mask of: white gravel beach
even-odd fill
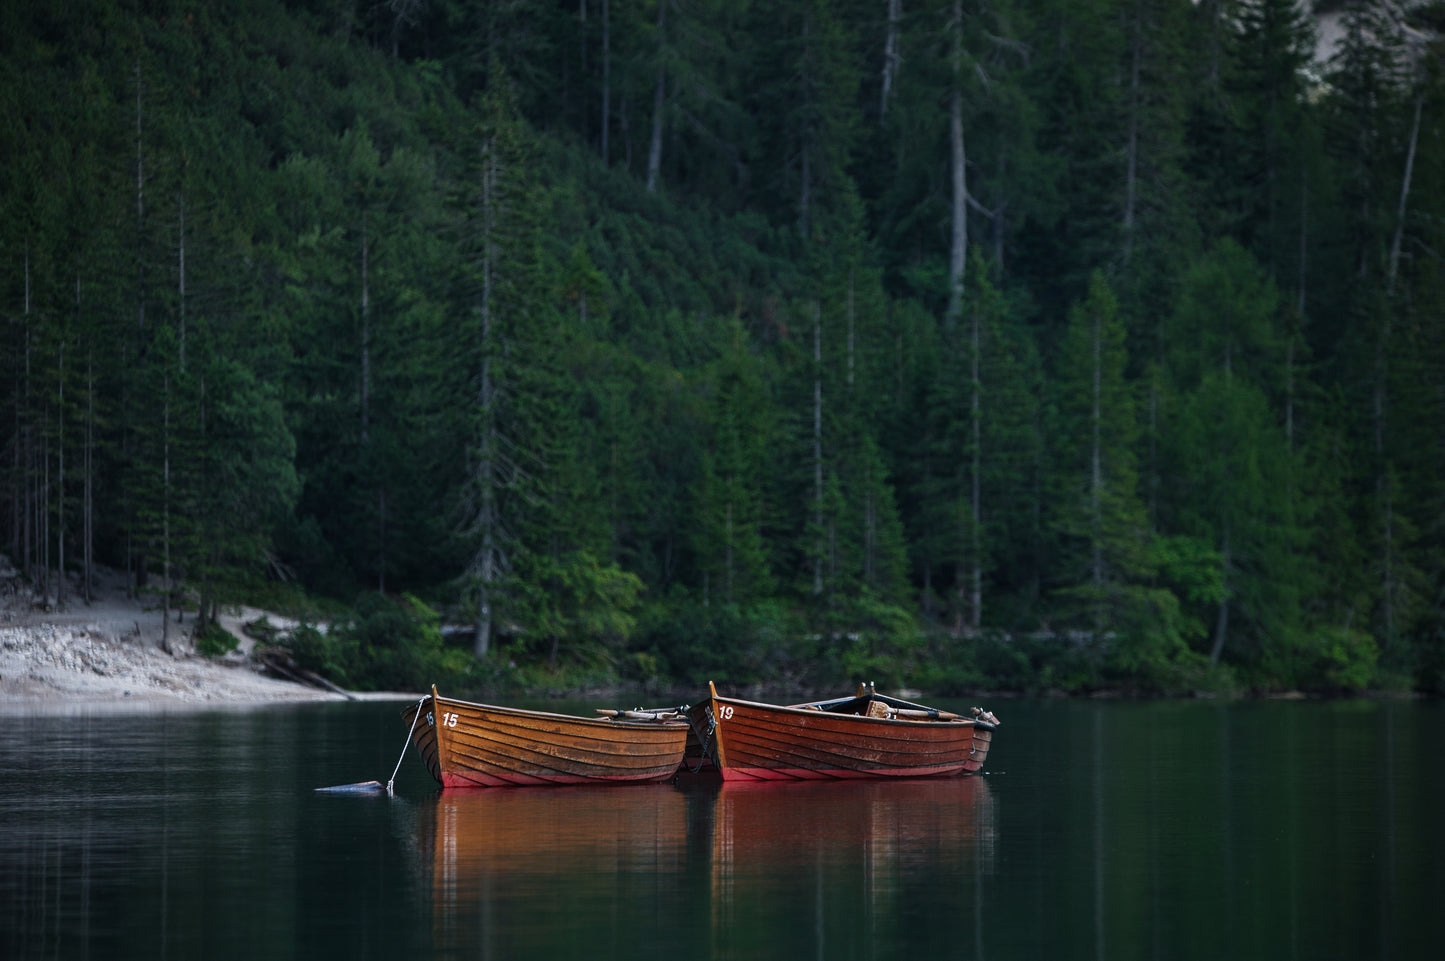
[[[123,575],[103,571],[89,604],[70,587],[64,600],[36,598],[29,585],[0,557],[0,713],[58,711],[82,709],[170,709],[260,705],[281,702],[341,701],[348,696],[265,675],[251,658],[252,642],[239,628],[264,613],[245,608],[224,613],[220,622],[238,638],[238,649],[220,660],[199,655],[190,640],[191,613],[178,625],[173,611],[170,631],[171,654],[162,647],[162,614],[152,597],[145,603],[126,596]],[[356,694],[356,699],[407,700],[407,694]],[[274,614],[267,617],[274,625],[281,621]]]

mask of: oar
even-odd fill
[[[362,782],[317,788],[316,792],[331,793],[342,793],[346,794],[357,793],[368,793],[383,792],[387,787],[377,780],[371,780]]]
[[[916,709],[904,709],[900,708],[891,710],[892,716],[907,718],[942,720],[948,721],[957,720],[975,720],[995,725],[1000,723],[991,713],[975,708],[971,716],[967,716],[940,710]]]
[[[787,705],[789,707],[801,709],[810,709],[823,710],[830,707],[856,701],[867,700],[862,696],[847,696],[830,699]]]
[[[319,788],[315,789],[317,792],[351,794],[364,794],[383,791],[389,795],[393,793],[394,780],[407,748],[411,741],[421,709],[427,697],[423,696],[418,702],[411,726],[391,778],[385,785],[375,780]]]
[[[604,709],[595,709],[596,713],[605,717],[614,719],[621,718],[647,720],[667,720],[680,719],[681,715],[678,711],[669,709],[665,710],[626,710]]]

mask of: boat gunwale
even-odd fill
[[[878,700],[896,707],[929,711],[939,710],[923,705],[875,694],[856,698],[844,698],[814,702],[806,702],[796,705],[782,705],[713,693],[712,697],[715,701],[806,717],[822,716],[895,725],[935,727],[941,725],[957,725],[977,727],[992,731],[997,731],[997,725],[980,719],[960,716],[952,718],[924,718],[876,717],[831,711],[810,706],[816,704],[838,704],[853,700]]]
[[[437,705],[448,704],[498,713],[504,715],[565,722],[613,730],[620,728],[632,728],[641,729],[686,727],[690,724],[685,717],[649,719],[631,718],[596,718],[524,708],[510,707],[479,702],[474,702],[452,697],[427,694],[420,701],[434,700]],[[410,707],[419,705],[410,705],[403,713],[409,712]]]

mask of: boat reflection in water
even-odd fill
[[[431,880],[435,946],[465,948],[470,956],[522,957],[544,946],[558,947],[575,937],[580,945],[615,923],[615,900],[642,903],[663,894],[682,867],[687,798],[670,784],[628,787],[515,788],[479,791],[444,791],[418,805],[416,828],[423,869]]]
[[[919,910],[947,912],[960,926],[948,928],[951,937],[982,938],[982,880],[994,871],[995,807],[986,779],[777,783],[721,782],[715,778],[683,778],[680,786],[541,788],[441,792],[416,807],[419,865],[431,883],[434,949],[456,949],[477,957],[558,956],[581,951],[592,957],[636,956],[636,950],[704,939],[714,957],[813,951],[818,933],[827,930],[831,943],[843,930],[860,956],[900,931]]]
[[[965,943],[982,938],[984,878],[992,874],[996,836],[994,805],[987,780],[977,778],[782,784],[725,782],[717,798],[713,828],[711,912],[714,953],[731,956],[776,952],[781,939],[787,947],[779,957],[819,950],[822,932],[848,932],[849,950],[868,957],[868,949],[918,938],[907,926],[930,912],[953,918],[950,935]],[[958,943],[938,947],[957,953]]]

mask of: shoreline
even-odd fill
[[[418,696],[399,692],[342,694],[267,675],[251,657],[254,644],[240,626],[266,613],[248,609],[227,611],[220,623],[237,638],[238,648],[221,659],[198,655],[189,635],[190,619],[168,625],[173,655],[162,647],[163,613],[125,595],[123,576],[104,571],[88,604],[68,584],[69,598],[61,605],[34,597],[17,576],[0,577],[0,714],[69,713],[79,711],[156,711],[245,708],[279,705],[353,701],[408,701]]]
[[[70,713],[77,711],[157,711],[247,708],[331,702],[366,701],[408,702],[418,695],[390,692],[341,694],[266,675],[247,655],[237,653],[215,660],[189,651],[173,656],[142,638],[109,636],[95,626],[71,627],[49,623],[16,624],[11,622],[0,625],[0,714]]]
[[[256,642],[241,628],[262,616],[277,626],[287,626],[287,619],[259,609],[235,608],[223,611],[219,623],[237,639],[237,649],[219,659],[197,654],[189,635],[193,614],[169,624],[172,654],[163,649],[163,612],[126,595],[124,574],[101,569],[92,600],[87,604],[69,584],[64,604],[37,597],[0,556],[0,715],[113,711],[155,711],[229,709],[347,701],[407,703],[423,695],[419,692],[337,692],[269,675],[252,655]],[[1175,695],[1184,699],[1258,700],[1415,699],[1424,696],[1417,692],[1374,690],[1331,695],[1292,691]],[[624,695],[623,690],[536,691],[524,699],[611,700]],[[1122,689],[1079,694],[1051,691],[1033,695],[1041,698],[1129,700],[1139,696]],[[767,701],[776,691],[767,685],[739,685],[732,695]],[[1017,691],[981,690],[963,696],[1004,702],[1020,696]],[[656,700],[694,696],[698,693],[690,688],[645,695]]]

